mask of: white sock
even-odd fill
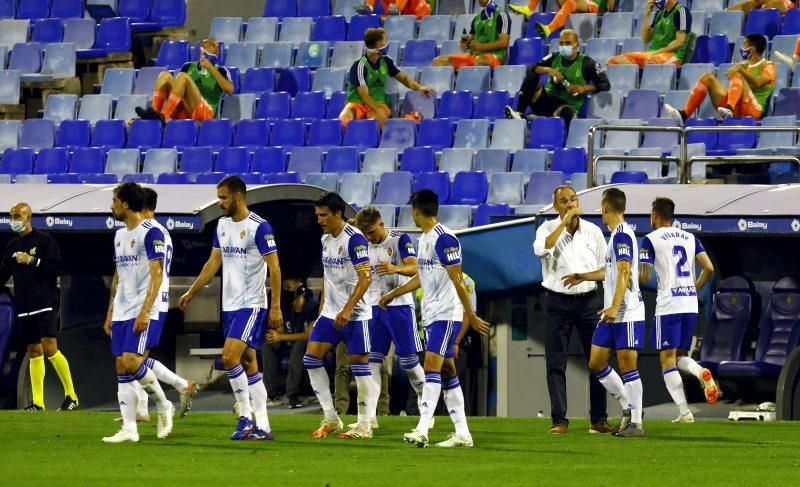
[[[418,408],[422,402],[422,393],[425,382],[425,373],[416,354],[400,357],[400,362],[407,374],[411,386],[414,390],[418,399]]]
[[[236,401],[239,407],[239,416],[250,419],[252,416],[252,411],[250,401],[249,387],[246,374],[241,364],[240,364],[229,370],[227,372]]]
[[[465,437],[471,436],[470,434],[465,413],[464,398],[462,389],[460,385],[458,377],[455,376],[445,380],[442,386],[445,404],[448,409],[451,419],[455,427],[456,434]]]
[[[677,361],[677,365],[678,369],[696,377],[700,382],[701,378],[701,374],[703,367],[690,357],[686,356],[680,356]]]
[[[372,398],[377,396],[375,393],[375,385],[370,368],[370,364],[366,363],[355,363],[351,362],[351,374],[355,377],[357,388],[357,401],[358,427],[365,431],[371,431],[371,419],[375,414],[375,409],[373,406]]]
[[[145,362],[146,366],[152,370],[159,381],[171,386],[180,392],[185,391],[188,387],[188,382],[184,379],[176,374],[159,361],[149,357]]]
[[[629,405],[629,401],[626,395],[624,385],[619,375],[608,365],[607,365],[605,369],[599,373],[594,374],[614,399],[617,399],[623,410],[628,409]]]
[[[339,417],[336,413],[330,388],[330,381],[326,370],[324,369],[322,360],[310,355],[306,354],[303,359],[304,364],[308,372],[312,388],[324,412],[325,421],[335,423],[339,421]]]
[[[369,400],[369,405],[371,413],[371,418],[375,418],[377,415],[377,404],[379,400],[381,391],[382,383],[381,367],[383,362],[383,354],[376,354],[370,353],[370,359],[369,366],[371,373],[371,378],[373,383],[370,389],[371,393]]]
[[[164,412],[168,410],[170,406],[170,403],[167,399],[160,384],[156,378],[152,370],[142,364],[139,370],[134,376],[134,377],[140,384],[144,390],[154,401],[159,412]]]
[[[121,414],[123,421],[123,429],[133,433],[138,433],[136,421],[136,407],[138,399],[136,392],[130,381],[130,376],[118,376],[118,400]],[[121,382],[124,380],[128,382]]]
[[[676,367],[670,367],[662,370],[663,377],[668,391],[673,400],[678,407],[681,415],[682,415],[690,411],[689,410],[685,395],[682,379],[678,370]]]
[[[633,423],[642,424],[642,418],[643,386],[637,369],[633,369],[623,374],[623,381],[626,395],[629,401],[629,407],[631,411],[631,422]]]
[[[248,377],[249,390],[251,406],[253,410],[257,428],[270,433],[271,428],[269,423],[267,405],[267,392],[260,373],[256,373],[255,375]]]
[[[422,397],[422,402],[420,410],[420,418],[416,429],[423,434],[427,436],[431,420],[434,415],[441,391],[441,374],[438,372],[425,372],[425,378],[426,380],[423,388]]]
[[[142,415],[148,415],[148,403],[149,397],[146,391],[142,387],[138,381],[129,382],[137,394],[137,398],[138,398],[136,410],[137,414]]]

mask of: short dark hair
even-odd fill
[[[230,192],[234,193],[238,193],[244,196],[246,193],[246,185],[242,178],[236,175],[232,175],[224,178],[217,184],[217,188],[226,187]]]
[[[125,182],[114,188],[114,193],[118,200],[127,204],[130,210],[137,212],[141,212],[143,207],[144,195],[143,189],[139,184],[132,182]]]
[[[315,203],[315,207],[326,207],[334,213],[340,213],[343,219],[344,217],[344,212],[346,205],[346,203],[339,194],[332,192],[327,192],[320,197]]]
[[[363,40],[364,40],[366,48],[370,49],[374,49],[379,41],[385,37],[386,33],[385,29],[381,28],[369,28],[365,31]]]
[[[144,187],[142,188],[143,194],[143,209],[146,210],[155,211],[157,206],[158,200],[158,193],[151,188]]]
[[[412,208],[416,209],[421,212],[424,216],[433,217],[438,216],[439,203],[438,196],[434,191],[427,189],[423,189],[413,193],[411,196],[411,202]]]
[[[602,202],[607,204],[613,212],[622,213],[626,210],[626,196],[624,192],[617,188],[612,187],[605,190],[602,195]]]
[[[672,221],[674,214],[675,206],[674,202],[670,199],[665,197],[657,197],[652,203],[652,210],[658,217],[662,219]]]
[[[559,186],[554,189],[553,194],[553,201],[555,204],[556,196],[559,191],[566,190],[564,189],[569,189],[573,191],[573,193],[577,194],[577,192],[572,186],[564,184]]]
[[[354,225],[362,232],[376,224],[381,218],[380,211],[374,207],[367,207],[360,210],[356,215],[354,219]]]
[[[759,55],[762,55],[766,49],[767,45],[767,38],[761,34],[750,33],[743,37],[748,40],[749,44],[754,48]]]

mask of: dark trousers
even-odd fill
[[[547,372],[547,381],[551,404],[551,415],[553,424],[569,424],[566,417],[567,409],[566,371],[569,341],[573,328],[577,329],[587,363],[590,356],[592,335],[598,322],[597,312],[602,308],[598,292],[594,292],[579,296],[571,296],[547,291],[545,351]],[[590,419],[592,423],[607,420],[606,408],[607,404],[606,390],[595,376],[590,373]]]
[[[284,394],[298,396],[304,372],[303,358],[307,345],[307,341],[296,341],[291,344],[284,342],[274,345],[264,342],[262,353],[266,389],[271,400]],[[282,352],[291,347],[288,369],[284,377],[280,364]]]

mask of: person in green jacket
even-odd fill
[[[607,64],[637,64],[640,68],[647,64],[673,64],[680,67],[686,60],[686,53],[692,37],[691,30],[692,17],[688,8],[676,0],[649,0],[644,9],[645,18],[650,18],[652,11],[656,10],[653,20],[649,24],[645,22],[642,26],[642,39],[645,44],[649,43],[646,51],[622,53],[609,59]]]
[[[465,29],[461,36],[461,48],[465,53],[442,55],[435,58],[432,63],[433,66],[452,66],[456,71],[465,66],[489,66],[493,68],[506,63],[508,46],[510,41],[510,33],[511,19],[502,7],[498,7],[493,0],[477,0],[482,8],[471,22],[469,33]]]

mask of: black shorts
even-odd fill
[[[18,325],[22,335],[25,344],[27,345],[40,343],[42,338],[56,337],[58,325],[58,311],[47,311],[29,316],[17,317]]]

